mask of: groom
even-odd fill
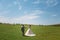
[[[22,24],[21,28],[22,34],[24,37],[25,26]]]

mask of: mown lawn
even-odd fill
[[[53,26],[44,26],[32,25],[31,30],[37,35],[34,37],[28,37],[20,35],[22,34],[20,29],[20,25],[16,25],[4,24],[0,24],[0,40],[60,40],[60,27],[56,26],[57,27]],[[25,32],[27,30],[28,26],[26,25],[25,24],[26,28],[25,26]]]

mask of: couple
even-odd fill
[[[25,29],[25,26],[23,24],[21,27],[22,35],[25,36],[35,36],[35,34],[31,31],[30,27],[31,29],[31,25],[29,25],[28,30],[27,29],[26,33],[24,33]]]

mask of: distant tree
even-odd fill
[[[0,24],[4,24],[2,23],[0,23]]]

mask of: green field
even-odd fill
[[[36,25],[32,25],[31,30],[37,35],[34,37],[30,37],[22,36],[21,33],[22,35],[20,28],[21,30],[20,25],[16,25],[4,24],[0,24],[0,40],[60,40],[60,27],[58,26],[44,26]],[[28,27],[27,26],[29,25],[25,25],[26,27],[25,28],[26,30],[24,31],[26,31]]]

